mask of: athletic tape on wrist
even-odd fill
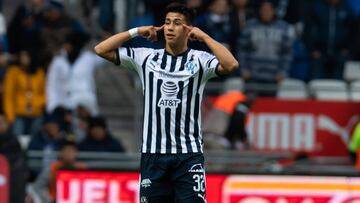
[[[132,39],[133,38],[135,37],[138,36],[139,32],[138,34],[138,28],[136,27],[137,28],[133,28],[129,30],[128,31]]]

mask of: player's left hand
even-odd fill
[[[188,34],[189,39],[192,40],[204,41],[207,36],[208,38],[208,35],[200,29],[196,27],[185,25],[187,24],[183,24],[184,28],[188,30],[189,31]]]

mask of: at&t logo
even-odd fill
[[[172,108],[177,108],[179,103],[182,101],[176,97],[179,89],[177,84],[171,81],[166,81],[161,85],[161,89],[162,97],[159,99],[158,104],[159,107]]]

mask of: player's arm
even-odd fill
[[[228,49],[201,30],[200,29],[196,27],[192,27],[184,24],[184,25],[189,31],[188,35],[190,40],[196,40],[203,41],[210,49],[219,61],[220,64],[217,70],[218,74],[225,75],[231,73],[239,67],[239,63],[238,62]]]
[[[157,31],[159,31],[163,28],[161,27],[147,26],[141,26],[143,27],[134,28],[114,35],[96,45],[94,49],[97,55],[98,55],[114,63],[118,60],[117,57],[116,50],[120,47],[121,47],[123,43],[129,40],[134,37],[138,36],[146,37],[148,40],[155,41],[157,40]]]

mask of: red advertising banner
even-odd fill
[[[209,174],[206,179],[207,183],[207,193],[206,198],[208,203],[356,203],[360,202],[360,178],[340,177],[287,176],[266,176],[244,175],[228,175],[230,176]],[[57,203],[139,203],[139,175],[135,173],[111,172],[104,172],[62,171],[58,173],[57,182]]]
[[[360,202],[360,178],[336,177],[320,177],[298,176],[253,176],[229,176],[226,180],[223,186],[223,198],[221,203],[353,203]]]
[[[247,128],[249,133],[249,139],[255,149],[270,151],[284,151],[307,152],[311,155],[332,156],[344,156],[348,155],[347,146],[351,138],[352,131],[356,124],[360,119],[360,103],[346,102],[294,100],[264,99],[258,99],[254,104],[249,115]]]
[[[139,174],[131,172],[127,173],[121,172],[90,172],[60,171],[57,176],[57,193],[56,195],[57,203],[132,203],[139,203]],[[207,195],[208,203],[217,203],[221,201],[222,188],[221,186],[225,180],[225,176],[221,175],[208,175],[205,183],[212,186],[207,188]]]
[[[9,201],[9,195],[8,197],[9,191],[9,167],[7,159],[2,155],[0,153],[0,202],[3,203],[8,203]]]

